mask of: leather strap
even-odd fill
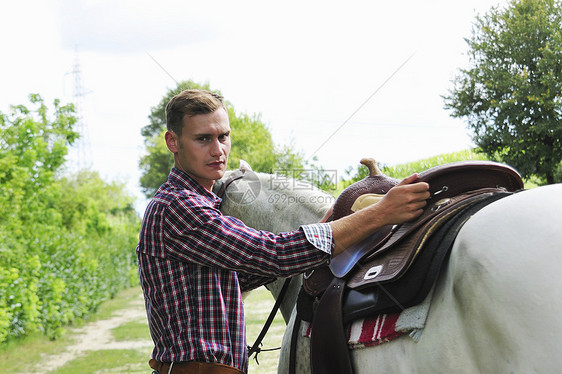
[[[290,348],[289,355],[289,374],[298,374],[296,372],[297,350],[297,345],[299,333],[300,332],[302,319],[300,314],[297,310],[293,327],[291,334]]]
[[[216,195],[222,199],[225,193],[228,186],[233,182],[239,179],[243,178],[244,175],[246,171],[245,169],[238,169],[233,172],[230,175],[224,182],[221,186]]]
[[[163,363],[153,359],[149,359],[149,366],[161,374],[234,374],[245,374],[240,370],[230,366],[218,363],[208,363],[191,361],[187,362]],[[172,369],[170,372],[170,365]]]
[[[323,313],[315,313],[312,325],[311,336],[311,352],[312,374],[353,374],[353,370],[352,365],[348,351],[347,341],[343,324],[342,310],[341,307],[345,285],[345,281],[335,277],[321,299],[317,310],[326,311]],[[330,329],[330,335],[334,339],[325,339],[322,334],[314,333],[324,328]],[[339,306],[336,308],[330,308],[330,306]],[[329,361],[325,357],[330,357]]]
[[[256,340],[252,346],[248,348],[248,356],[251,357],[255,352],[256,356],[255,357],[257,362],[257,354],[262,351],[260,347],[262,343],[263,339],[268,331],[274,319],[287,292],[292,279],[293,278],[286,278],[281,290],[271,311],[261,331]]]

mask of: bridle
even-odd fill
[[[226,190],[231,183],[244,177],[246,170],[247,169],[238,169],[233,172],[227,178],[220,187],[216,194],[219,198],[223,199],[225,194]]]
[[[257,356],[261,351],[271,351],[280,349],[280,347],[271,349],[261,349],[262,342],[271,325],[288,290],[292,278],[287,278],[284,282],[280,292],[270,313],[260,333],[252,346],[248,346],[248,355],[249,359],[255,352],[254,360],[259,364]],[[226,190],[231,183],[244,177],[246,169],[237,169],[229,175],[220,187],[216,194],[219,198],[224,199],[225,197]]]

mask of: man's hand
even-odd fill
[[[419,178],[417,173],[403,180],[400,184],[391,189],[380,202],[347,216],[331,222],[335,245],[334,255],[339,254],[347,248],[359,242],[384,226],[389,225],[400,224],[416,218],[422,214],[426,201],[430,196],[428,183],[422,182],[417,182]]]
[[[399,224],[409,221],[416,218],[423,213],[423,209],[426,204],[426,200],[430,197],[428,184],[424,182],[417,182],[419,179],[417,173],[403,180],[400,184],[391,189],[380,202],[373,206],[382,219],[384,225]]]

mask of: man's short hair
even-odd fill
[[[166,107],[166,117],[167,129],[180,136],[182,135],[183,121],[186,115],[190,117],[200,114],[206,114],[211,113],[222,107],[226,110],[222,96],[218,94],[209,91],[198,89],[187,89],[172,98],[168,103]]]

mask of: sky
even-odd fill
[[[49,105],[56,97],[64,102],[78,102],[83,142],[69,154],[70,164],[97,170],[106,181],[121,181],[138,198],[137,209],[141,212],[146,201],[141,198],[138,163],[144,151],[141,128],[147,125],[149,112],[178,81],[190,79],[219,90],[239,113],[259,114],[270,130],[277,145],[292,145],[309,160],[317,156],[317,163],[341,176],[349,166],[356,167],[362,157],[371,157],[388,166],[466,149],[473,146],[465,120],[451,118],[442,98],[453,86],[451,81],[461,68],[468,66],[466,38],[470,36],[476,15],[486,13],[493,5],[505,6],[507,0],[305,1],[242,1],[50,0],[3,1],[0,5],[0,111],[7,112],[10,105],[27,104],[29,93],[40,93]]]

